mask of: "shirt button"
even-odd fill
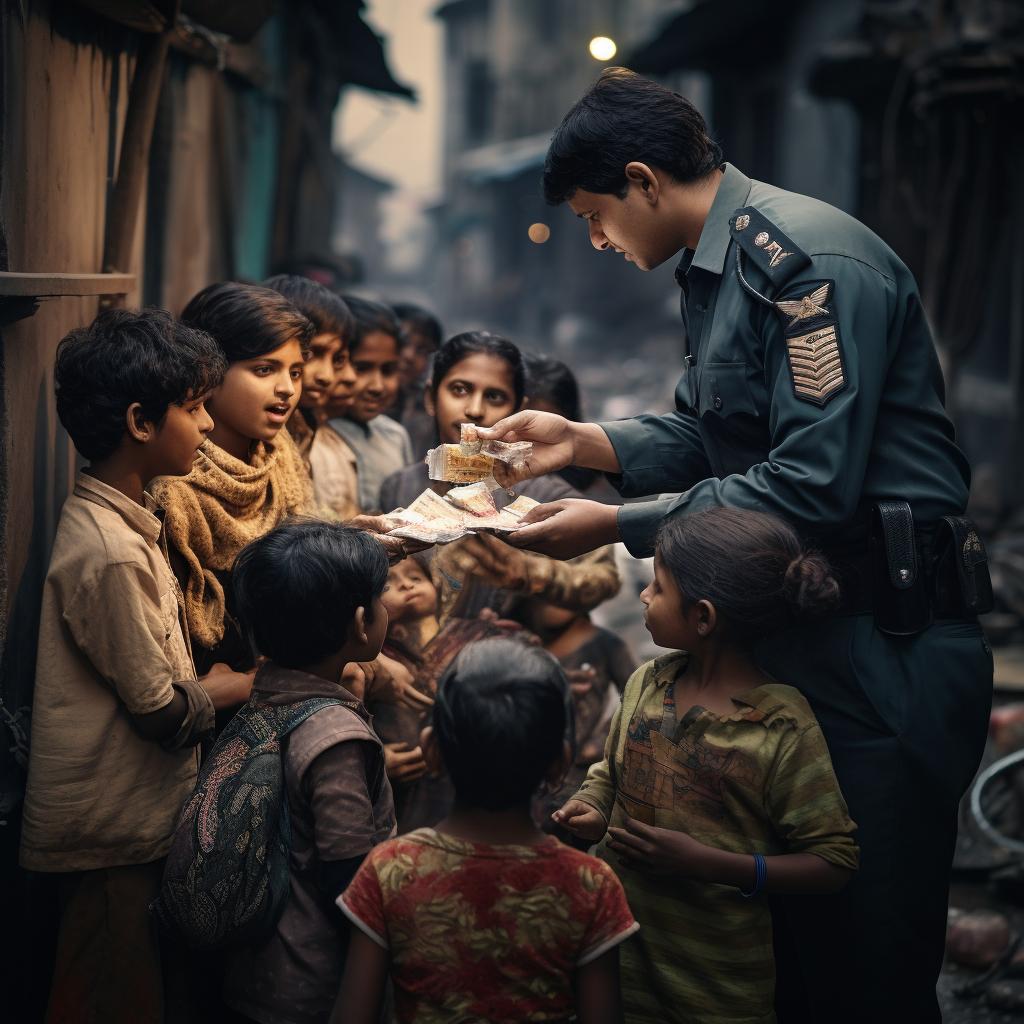
[[[695,308],[697,312],[702,314],[706,312],[706,307],[703,305],[698,303]]]
[[[716,410],[721,410],[723,407],[723,402],[721,397],[716,397],[714,403]]]

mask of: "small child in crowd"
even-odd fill
[[[442,628],[438,621],[438,591],[421,556],[411,556],[390,567],[383,602],[390,618],[383,654],[411,670],[418,691],[433,696],[439,678],[460,651],[475,640],[522,632],[517,624],[486,613],[475,619],[449,619]],[[415,708],[377,702],[371,706],[375,729],[384,742],[388,757],[388,772],[394,791],[399,834],[424,826],[433,826],[450,812],[454,793],[447,778],[436,773],[430,776],[418,741],[423,728],[429,721],[429,708]]]
[[[185,478],[165,478],[154,483],[154,494],[165,510],[172,565],[185,592],[185,601],[197,664],[201,669],[214,662],[224,662],[240,672],[254,669],[252,654],[236,623],[228,573],[240,549],[292,515],[314,511],[312,487],[300,454],[284,427],[296,408],[301,393],[304,359],[315,330],[310,321],[279,293],[268,288],[223,281],[199,292],[183,311],[183,322],[211,334],[229,363],[223,382],[212,392],[207,405],[214,424],[191,473]]]
[[[272,937],[256,946],[231,949],[227,956],[225,1000],[230,1007],[263,1024],[312,1024],[325,1021],[335,998],[345,962],[349,927],[334,905],[369,851],[395,834],[395,818],[382,747],[361,699],[362,671],[347,671],[378,656],[389,618],[380,598],[387,579],[388,557],[381,543],[369,533],[335,523],[308,519],[280,526],[241,550],[231,575],[238,614],[255,652],[268,658],[256,674],[252,698],[286,705],[318,697],[336,697],[346,703],[319,709],[287,735],[281,746],[291,834],[289,897]]]
[[[403,426],[383,413],[395,403],[399,386],[399,357],[402,344],[402,328],[391,307],[350,295],[346,300],[355,320],[350,355],[356,375],[355,385],[341,415],[331,417],[327,424],[344,439],[355,455],[357,467],[357,500],[360,512],[371,513],[381,510],[381,483],[387,476],[412,463],[412,451],[408,433]]]
[[[370,853],[338,904],[354,925],[344,977],[331,1020],[336,1024],[377,1024],[388,973],[394,983],[398,1021],[487,1021],[495,1024],[576,1019],[581,1024],[621,1024],[618,961],[619,944],[637,929],[616,876],[604,863],[564,845],[536,828],[530,816],[530,798],[542,783],[556,784],[571,761],[572,713],[567,681],[556,661],[540,649],[493,638],[468,645],[440,679],[433,726],[424,731],[421,744],[433,769],[446,769],[456,790],[455,807],[436,829],[425,828],[382,844]]]
[[[298,406],[288,421],[288,429],[304,460],[312,481],[314,501],[319,508],[331,510],[342,522],[358,516],[356,462],[354,453],[333,429],[320,429],[326,419],[346,409],[353,392],[357,378],[348,350],[354,332],[354,320],[345,301],[324,286],[305,278],[281,275],[264,283],[280,292],[313,324],[315,331],[303,372],[303,384]]]
[[[411,303],[396,303],[393,309],[401,324],[404,338],[400,354],[400,388],[398,398],[390,414],[406,428],[410,436],[414,461],[423,460],[428,450],[439,444],[434,419],[425,409],[424,400],[426,377],[430,361],[441,345],[443,337],[441,325],[435,316],[421,307]]]
[[[654,582],[642,593],[647,627],[657,645],[677,649],[641,667],[629,680],[606,745],[604,760],[594,765],[579,793],[554,815],[557,822],[584,839],[601,842],[597,853],[616,867],[642,932],[623,950],[624,1003],[628,1022],[773,1021],[774,967],[768,893],[828,894],[842,889],[859,863],[853,825],[835,777],[825,742],[811,708],[797,690],[762,674],[752,655],[756,644],[800,616],[825,614],[835,605],[840,591],[823,558],[807,552],[793,529],[782,519],[764,513],[718,508],[679,517],[663,528],[657,545]]]
[[[137,313],[119,309],[101,313],[90,326],[73,331],[58,346],[55,369],[57,415],[88,467],[77,475],[73,493],[64,503],[43,593],[28,775],[21,839],[20,864],[33,871],[59,873],[61,917],[54,977],[46,1020],[98,1023],[163,1021],[162,963],[147,909],[158,891],[177,816],[197,777],[199,740],[212,731],[215,709],[242,702],[250,681],[220,666],[197,682],[187,637],[180,592],[167,560],[165,537],[155,502],[145,489],[154,477],[188,475],[212,423],[203,402],[223,378],[227,363],[212,338],[155,309]]]

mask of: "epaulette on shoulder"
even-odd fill
[[[753,263],[766,275],[777,290],[811,263],[810,257],[759,211],[753,206],[737,209],[730,221],[730,235]]]

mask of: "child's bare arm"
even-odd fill
[[[580,1024],[621,1024],[624,1020],[621,999],[619,972],[619,950],[617,946],[576,971],[575,983],[577,1020]]]
[[[378,1024],[385,983],[390,962],[389,952],[357,928],[353,926],[342,982],[329,1024]]]
[[[623,828],[609,828],[608,848],[622,858],[622,862],[636,870],[651,874],[680,875],[703,881],[733,886],[749,892],[755,887],[756,869],[753,855],[725,851],[703,844],[685,833],[646,825],[626,815]],[[836,893],[845,886],[852,874],[850,870],[836,866],[811,852],[766,856],[767,873],[763,891],[814,895]]]

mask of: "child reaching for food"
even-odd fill
[[[654,582],[642,593],[646,624],[656,644],[676,650],[641,667],[630,679],[609,733],[604,760],[594,765],[580,791],[553,818],[576,835],[600,843],[597,854],[615,866],[642,931],[623,951],[624,1003],[627,1022],[774,1022],[774,965],[768,893],[829,894],[842,889],[858,866],[858,849],[821,730],[807,702],[797,690],[762,674],[752,655],[756,644],[796,618],[827,614],[840,594],[823,558],[808,552],[787,522],[765,513],[718,507],[678,518],[663,528],[657,545]]]
[[[440,679],[433,724],[421,737],[428,762],[436,769],[446,768],[457,794],[452,812],[439,824],[381,844],[369,854],[338,903],[353,925],[346,969],[331,1020],[335,1024],[377,1024],[388,973],[394,985],[398,1021],[487,1021],[497,1024],[575,1019],[580,1024],[621,1024],[618,947],[637,928],[615,874],[601,861],[568,847],[537,829],[530,817],[530,797],[542,783],[557,783],[571,759],[572,714],[567,681],[557,662],[543,650],[495,638],[467,646]]]
[[[474,619],[450,619],[442,629],[438,621],[438,592],[421,560],[412,555],[390,568],[382,601],[390,619],[382,653],[408,668],[419,692],[433,696],[437,680],[459,652],[471,641],[519,632],[518,624],[486,614]],[[377,702],[371,703],[375,729],[385,746],[387,770],[394,792],[399,834],[436,823],[450,811],[454,792],[444,774],[429,775],[419,743],[420,733],[428,721],[430,711]]]

